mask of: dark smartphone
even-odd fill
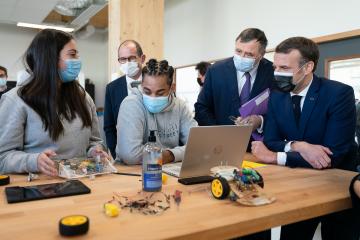
[[[5,191],[8,203],[14,203],[51,198],[67,196],[78,195],[83,194],[87,194],[91,192],[91,190],[79,180],[70,180],[65,182],[48,184],[29,186],[19,187],[21,186],[7,187],[6,186]]]
[[[194,177],[184,178],[178,179],[178,182],[185,185],[190,185],[204,183],[208,183],[210,182],[215,178],[211,176],[197,176],[199,177]]]

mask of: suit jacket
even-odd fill
[[[350,86],[324,78],[320,78],[314,75],[313,80],[304,101],[298,128],[297,129],[290,93],[285,93],[277,91],[272,91],[269,101],[267,116],[265,123],[264,136],[264,144],[271,150],[277,152],[283,152],[286,144],[290,141],[304,141],[311,144],[318,144],[327,147],[332,151],[333,155],[331,155],[332,167],[353,170],[355,169],[356,159],[349,156],[356,152],[356,145],[354,141],[356,116],[354,94],[353,90]],[[297,152],[287,152],[287,158],[286,165],[292,167],[312,167],[309,163],[303,159],[301,155]]]
[[[206,74],[204,85],[195,104],[195,119],[198,121],[199,125],[233,125],[233,122],[229,118],[229,116],[239,116],[240,100],[238,89],[237,74],[232,57],[216,63],[209,68]],[[250,94],[250,99],[256,96],[266,89],[272,87],[273,77],[273,69],[272,62],[265,59],[262,59],[259,64],[255,81]]]
[[[115,150],[117,142],[117,132],[116,127],[117,123],[117,119],[120,105],[126,96],[128,96],[127,84],[125,75],[108,84],[106,88],[105,102],[104,113],[104,130],[106,138],[106,142],[109,149],[114,159],[116,156]]]

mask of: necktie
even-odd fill
[[[299,122],[301,114],[300,102],[302,97],[302,96],[297,95],[293,95],[292,97],[293,107],[294,114],[297,127],[299,127]]]
[[[251,80],[250,82],[251,77],[249,73],[250,72],[245,72],[245,74],[244,74],[246,79],[245,83],[241,91],[240,98],[240,106],[241,106],[249,100],[250,96],[251,84]]]
[[[141,83],[141,81],[134,81],[130,83],[131,88],[137,88]]]

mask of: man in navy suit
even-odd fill
[[[317,46],[312,40],[301,37],[295,37],[285,40],[276,47],[274,59],[274,71],[275,84],[278,90],[272,92],[269,100],[268,109],[264,132],[264,143],[256,141],[252,142],[252,152],[261,162],[285,165],[291,167],[304,167],[320,169],[331,168],[339,168],[351,170],[355,170],[356,162],[354,155],[356,151],[356,145],[354,141],[356,118],[354,92],[350,86],[314,75],[319,56],[319,51]],[[283,226],[281,232],[281,239],[312,239],[318,223],[322,222],[322,239],[359,239],[359,234],[352,210],[342,212]]]
[[[229,125],[234,124],[228,117],[233,116],[238,117],[240,106],[266,89],[271,87],[273,79],[273,68],[271,62],[263,58],[267,44],[267,39],[263,31],[255,28],[249,28],[240,33],[235,42],[235,56],[216,63],[209,68],[206,74],[203,88],[198,97],[195,107],[195,118],[200,125]],[[263,116],[252,115],[240,120],[249,122],[253,125],[253,129],[262,132]]]
[[[132,94],[132,88],[136,87],[140,84],[142,79],[141,70],[146,57],[143,53],[142,49],[139,43],[133,40],[126,40],[120,44],[118,51],[118,60],[120,64],[120,69],[125,75],[113,81],[107,85],[105,98],[104,119],[104,129],[106,137],[106,143],[114,159],[116,156],[115,150],[117,142],[117,132],[116,127],[119,109],[120,105],[125,97]]]

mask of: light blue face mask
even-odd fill
[[[143,101],[145,106],[148,110],[149,112],[154,113],[158,113],[160,112],[168,106],[169,102],[169,96],[157,97],[153,97],[143,94]]]
[[[2,87],[6,86],[6,82],[7,82],[5,78],[0,78],[0,87]]]
[[[81,60],[79,59],[66,59],[65,62],[66,68],[62,70],[61,68],[60,71],[60,76],[61,80],[65,83],[75,81],[78,76],[80,72],[81,68]]]
[[[236,54],[235,53],[233,60],[234,60],[234,64],[237,71],[245,72],[249,72],[250,71],[254,68],[255,64],[255,60],[254,58],[250,58],[242,57]]]

